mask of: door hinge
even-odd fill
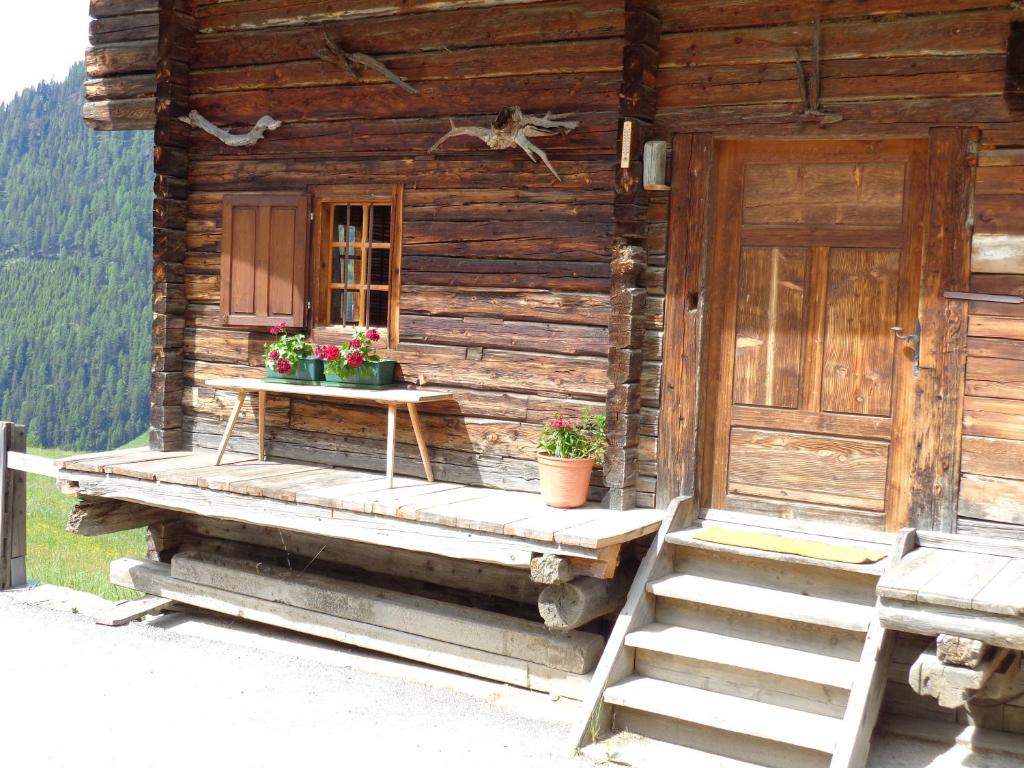
[[[310,222],[314,221],[314,213],[315,212],[311,211],[309,213],[309,220]]]

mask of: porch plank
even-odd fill
[[[170,452],[153,451],[147,447],[107,453],[91,454],[67,458],[61,461],[59,465],[61,469],[97,473],[104,473],[114,466],[136,462],[162,459],[190,455],[188,451]]]
[[[563,530],[576,527],[599,520],[603,510],[590,508],[576,509],[556,509],[542,506],[543,511],[535,512],[529,516],[505,526],[503,533],[543,541],[554,541],[556,535]]]
[[[227,490],[233,493],[265,498],[271,498],[283,501],[294,501],[297,493],[309,486],[314,486],[321,481],[333,479],[333,472],[329,469],[311,467],[303,471],[286,473],[278,475],[244,479],[231,483]]]
[[[930,581],[946,569],[954,566],[958,553],[951,550],[936,550],[921,548],[906,555],[898,569],[890,570],[880,578],[877,590],[879,596],[890,599],[911,602],[916,601],[919,591]]]
[[[186,455],[152,459],[110,466],[110,474],[149,480],[156,480],[159,471],[163,470],[172,471],[180,469],[197,468],[203,468],[212,465],[215,459],[213,454],[208,455],[204,453],[191,453]],[[230,465],[248,460],[248,455],[227,452],[220,463]]]
[[[920,589],[917,596],[917,602],[966,609],[971,609],[975,595],[1006,567],[1010,560],[1006,558],[961,552],[957,556],[953,565],[944,569]]]
[[[304,472],[315,467],[307,464],[280,464],[276,466],[258,468],[258,465],[248,465],[233,467],[216,467],[203,474],[199,480],[198,487],[221,491],[228,491],[233,483],[245,480],[267,477],[277,477]]]
[[[620,511],[602,510],[601,517],[586,523],[559,531],[554,537],[554,542],[568,546],[578,546],[590,549],[598,549],[632,540],[657,531],[661,523],[662,512],[652,509],[621,510]]]
[[[496,493],[492,490],[478,487],[457,485],[453,488],[447,489],[437,494],[426,497],[418,497],[399,506],[396,512],[396,517],[409,520],[418,520],[429,523],[451,525],[455,523],[442,523],[438,520],[430,519],[429,510],[446,510],[458,503],[465,502],[478,501]]]
[[[515,514],[502,507],[504,492],[491,489],[474,488],[481,494],[459,501],[444,503],[439,500],[424,500],[424,504],[419,506],[415,512],[413,519],[421,522],[481,531],[500,532],[506,520]],[[486,513],[481,510],[488,510],[490,514],[499,518],[501,522],[487,525],[471,524],[471,522],[479,522],[479,518]]]
[[[1024,613],[1024,590],[1020,589],[1024,581],[1024,559],[1012,559],[1007,564],[998,574],[975,594],[971,606],[972,610],[1011,616],[1018,616]]]

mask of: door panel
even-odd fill
[[[909,412],[910,363],[890,328],[913,326],[920,265],[921,194],[925,178],[927,141],[869,141],[720,142],[717,168],[708,327],[709,334],[701,474],[701,501],[708,506],[883,527],[889,514],[906,502],[891,468],[900,466],[908,448],[898,436],[911,432],[899,427]]]
[[[891,408],[896,340],[891,328],[897,324],[898,294],[900,274],[900,251],[836,248],[829,252],[821,411],[884,416],[891,416]]]
[[[741,251],[737,296],[737,310],[734,379],[734,402],[739,404],[798,408],[803,354],[803,320],[805,313],[808,276],[808,250],[803,248],[775,248],[753,247]]]

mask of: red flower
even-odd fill
[[[550,428],[557,429],[563,428],[566,425],[564,420],[560,418],[556,419],[552,419],[548,421],[548,425]]]
[[[356,351],[348,354],[346,360],[346,364],[354,368],[360,367],[364,361],[363,355],[360,352]]]
[[[278,360],[276,367],[277,372],[283,374],[287,374],[291,373],[292,369],[292,365],[286,358],[282,358]]]
[[[371,341],[375,342],[379,340],[380,336],[379,332],[376,329],[372,328],[366,331],[366,337]]]
[[[315,356],[320,359],[329,362],[336,360],[340,355],[340,349],[335,345],[324,345],[316,347]]]
[[[358,339],[352,339],[347,344],[348,348],[354,349],[358,349],[362,346],[362,342]]]
[[[275,349],[270,351],[269,356],[270,360],[276,360],[279,358],[280,354],[278,350]]]
[[[286,328],[286,324],[283,320],[282,322],[269,328],[269,333],[275,335],[280,334],[285,332]]]

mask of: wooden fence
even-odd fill
[[[56,468],[52,461],[26,453],[25,427],[9,422],[0,422],[0,591],[26,585],[26,525],[27,519],[26,496],[26,473],[32,473],[56,477]]]

